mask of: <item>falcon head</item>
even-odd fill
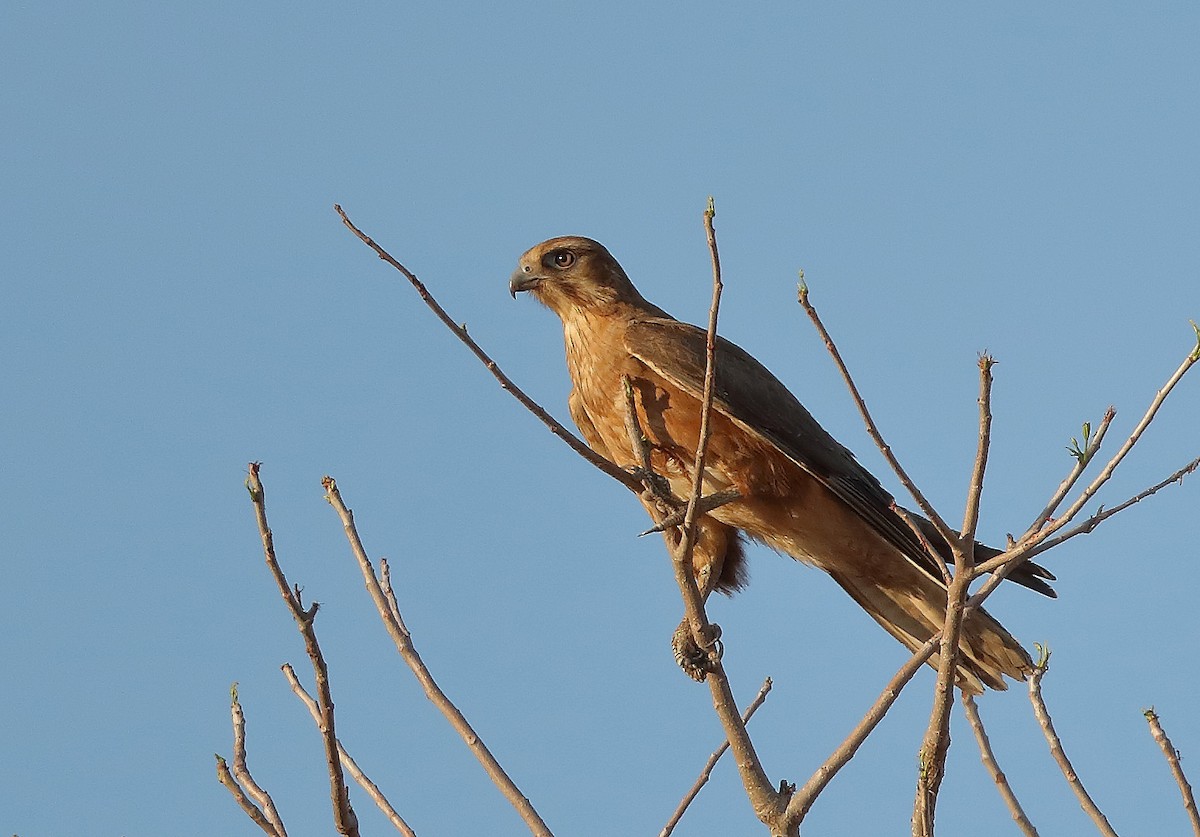
[[[574,236],[552,238],[535,246],[522,255],[509,283],[509,289],[514,298],[518,292],[527,291],[561,317],[574,309],[602,308],[618,302],[645,303],[621,267],[604,246],[589,238]]]

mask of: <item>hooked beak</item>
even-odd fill
[[[511,275],[509,285],[510,295],[515,299],[517,293],[530,290],[537,286],[543,278],[532,273],[531,268],[527,267],[520,267]]]

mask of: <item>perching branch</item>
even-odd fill
[[[1040,724],[1054,759],[1060,768],[1083,809],[1093,821],[1097,829],[1106,837],[1118,837],[1103,814],[1087,792],[1064,751],[1041,694],[1041,681],[1048,668],[1050,653],[1048,648],[1038,646],[1040,657],[1029,679],[1029,692],[1035,715]]]
[[[227,763],[220,755],[216,755],[218,779],[229,791],[242,809],[264,832],[272,837],[287,837],[286,830],[271,797],[253,778],[247,766],[245,741],[245,717],[239,702],[237,682],[230,688],[232,724],[234,736],[234,764],[232,774]]]
[[[693,473],[693,482],[684,519],[679,529],[663,531],[685,608],[685,619],[697,647],[706,651],[708,656],[705,669],[715,709],[734,754],[739,771],[756,816],[781,837],[798,834],[798,824],[782,823],[779,818],[786,806],[786,795],[775,790],[763,769],[740,714],[721,661],[721,647],[716,638],[717,632],[708,620],[693,571],[692,556],[695,544],[695,517],[703,486],[703,465],[710,433],[709,421],[713,396],[716,330],[721,289],[720,270],[712,221],[715,212],[711,198],[704,218],[713,264],[713,301],[710,309],[705,379],[700,431]],[[626,392],[626,429],[641,463],[650,463],[649,444],[638,422],[636,402],[627,381]],[[662,494],[660,478],[643,465],[643,481],[650,496]],[[669,502],[646,503],[659,529],[670,508]]]
[[[339,740],[337,746],[341,763],[354,779],[367,793],[396,829],[406,837],[416,837],[415,833],[397,812],[376,784],[367,777]],[[307,708],[314,721],[320,726],[321,720],[320,708],[317,703],[308,693],[298,679],[294,670],[290,664],[284,664],[281,668],[293,692]]]
[[[981,753],[981,760],[991,776],[1014,821],[1026,837],[1038,837],[1038,833],[1026,815],[996,759],[973,696],[965,693],[962,698],[964,712],[972,729]]]
[[[1195,836],[1200,837],[1200,816],[1192,789],[1182,769],[1179,752],[1175,749],[1162,727],[1158,715],[1152,707],[1143,712],[1147,720],[1153,737],[1162,750],[1181,793],[1185,809],[1187,813]]]
[[[275,556],[272,534],[267,522],[265,507],[265,492],[259,476],[260,463],[252,462],[249,466],[249,475],[246,482],[255,512],[267,565],[272,574],[304,640],[307,652],[314,670],[321,719],[318,725],[321,732],[325,751],[335,825],[339,833],[348,837],[356,837],[359,833],[357,819],[352,808],[341,768],[335,729],[334,707],[329,683],[327,667],[315,634],[314,622],[319,606],[315,601],[307,610],[302,607],[299,587],[290,588]]]
[[[660,833],[659,837],[668,837],[674,830],[692,802],[710,779],[712,771],[721,757],[729,748],[729,744],[726,739],[710,756],[703,767],[699,776],[696,781],[683,798],[675,811]],[[754,699],[747,707],[741,716],[743,723],[747,724],[752,716],[764,702],[772,687],[772,680],[768,677]]]
[[[611,462],[596,453],[513,383],[490,356],[471,338],[466,329],[453,320],[416,276],[352,223],[340,206],[335,204],[334,208],[347,228],[376,253],[379,257],[404,275],[413,286],[422,299],[438,318],[484,365],[500,384],[503,389],[508,392],[541,421],[553,433],[591,464],[636,493],[640,491],[640,486],[636,479]]]
[[[1053,516],[1096,453],[1113,417],[1108,413],[1095,435],[1085,432],[1083,445],[1076,444],[1076,467],[1064,480],[1026,534],[1003,554],[975,567],[973,549],[990,435],[990,357],[981,361],[980,439],[961,532],[953,531],[931,506],[904,471],[879,432],[841,357],[808,299],[807,288],[801,283],[800,301],[816,325],[850,389],[871,436],[899,478],[952,550],[955,572],[950,577],[945,627],[910,658],[849,737],[798,793],[782,784],[778,793],[770,785],[737,714],[715,640],[711,638],[691,563],[697,517],[741,496],[701,495],[714,376],[716,322],[721,289],[720,267],[712,225],[712,202],[704,217],[714,267],[714,297],[710,313],[701,432],[693,474],[693,489],[683,510],[651,469],[648,442],[641,436],[641,468],[630,474],[597,455],[510,382],[475,342],[438,305],[418,279],[351,223],[339,206],[335,207],[349,229],[388,263],[402,272],[443,323],[478,357],[506,389],[580,455],[636,493],[665,502],[653,516],[657,525],[652,531],[683,528],[665,535],[685,602],[687,621],[697,645],[710,651],[710,685],[719,716],[725,726],[756,814],[772,828],[772,835],[793,835],[815,798],[871,732],[916,670],[941,647],[938,691],[923,751],[934,754],[927,766],[937,766],[934,795],[949,741],[944,732],[951,702],[958,637],[964,615],[979,606],[1006,575],[1025,560],[1077,534],[1086,533],[1108,517],[1150,495],[1200,465],[1200,458],[1168,479],[1111,510],[1102,511],[1073,529],[1063,529],[1104,483],[1147,426],[1171,388],[1200,357],[1200,328],[1197,348],[1157,396],[1150,409],[1106,468],[1056,520]],[[968,600],[967,583],[985,572],[993,573]],[[636,405],[630,396],[630,431],[638,430]],[[393,599],[386,607],[395,622],[399,615]],[[368,561],[364,571],[379,586]]]
[[[467,744],[490,778],[521,817],[531,832],[539,837],[553,837],[551,832],[526,797],[507,774],[462,713],[439,687],[413,645],[410,634],[400,618],[389,576],[385,575],[386,589],[374,569],[355,526],[352,513],[343,501],[334,479],[327,476],[322,481],[326,491],[325,497],[341,519],[352,551],[360,567],[367,589],[398,652],[415,676],[429,699],[442,713]]]

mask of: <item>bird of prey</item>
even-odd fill
[[[736,490],[741,498],[699,517],[693,563],[700,594],[736,592],[747,580],[741,533],[828,573],[871,617],[909,649],[916,650],[941,629],[945,619],[946,591],[940,568],[895,509],[892,496],[812,416],[772,373],[741,348],[718,336],[711,432],[703,474],[703,494]],[[628,432],[625,380],[632,384],[637,421],[649,444],[652,471],[667,480],[676,497],[690,496],[701,415],[706,359],[706,330],[678,321],[642,297],[613,256],[598,241],[572,235],[544,241],[522,255],[510,281],[510,293],[527,291],[561,318],[572,388],[568,410],[589,447],[621,468],[637,469],[642,463]],[[968,693],[1007,688],[1002,676],[1022,680],[1033,668],[1027,652],[994,618],[979,608],[964,621],[956,683]],[[673,642],[680,665],[695,679],[704,679],[703,657],[682,625]],[[1051,597],[1056,595],[1043,579],[1054,579],[1045,569],[1027,562],[1009,578]],[[926,539],[948,559],[949,550],[930,522],[918,519]],[[977,561],[1000,553],[977,545]]]

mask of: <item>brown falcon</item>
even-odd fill
[[[707,494],[733,489],[742,497],[699,518],[693,562],[701,594],[736,591],[745,581],[745,559],[739,532],[827,572],[868,614],[909,649],[916,650],[943,627],[947,595],[940,569],[893,507],[893,499],[851,453],[828,434],[773,374],[741,348],[718,336],[711,437],[706,456],[702,491]],[[523,254],[510,282],[510,292],[527,291],[557,314],[563,324],[567,365],[574,386],[569,398],[570,414],[590,448],[622,468],[637,468],[641,463],[627,432],[624,378],[632,383],[639,425],[650,443],[652,470],[666,479],[676,497],[689,496],[698,438],[706,360],[706,331],[676,320],[642,297],[613,256],[601,244],[584,237],[558,237],[539,244]],[[981,609],[968,614],[963,626],[957,685],[971,693],[1006,687],[1002,675],[1021,680],[1033,667],[1027,652],[995,619]],[[1027,562],[1010,578],[1045,595],[1055,595],[1043,579],[1054,579],[1045,569]],[[685,629],[676,633],[676,651],[691,676],[703,679],[703,670]],[[921,521],[931,542],[940,550],[946,546],[928,521]],[[979,544],[978,561],[999,553]]]

